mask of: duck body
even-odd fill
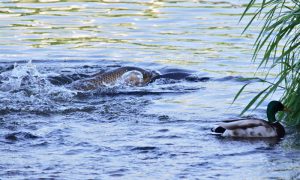
[[[212,132],[219,134],[224,137],[243,137],[248,138],[253,137],[258,138],[267,137],[265,138],[272,137],[277,137],[281,138],[285,135],[285,131],[284,128],[279,122],[271,123],[264,120],[258,119],[239,119],[241,120],[237,120],[225,121],[219,124],[212,129]]]
[[[219,134],[225,137],[246,137],[244,138],[253,137],[259,138],[264,137],[276,137],[280,138],[284,137],[285,133],[285,130],[282,124],[278,123],[280,122],[276,120],[276,113],[280,111],[284,111],[289,112],[288,108],[283,105],[280,101],[272,101],[268,104],[266,113],[267,115],[268,121],[267,121],[260,119],[244,119],[230,120],[224,121],[218,125],[213,128],[212,127],[212,132]]]

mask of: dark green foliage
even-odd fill
[[[258,0],[251,0],[242,15],[241,19],[246,16],[250,9],[256,8],[256,10],[250,21],[245,28],[244,32],[253,24],[254,20],[263,20],[263,25],[255,43],[255,48],[253,56],[253,61],[257,60],[259,56],[262,52],[262,56],[260,59],[259,68],[269,68],[269,71],[274,69],[275,70],[279,69],[279,72],[274,82],[265,81],[269,75],[268,73],[262,82],[269,84],[265,89],[258,93],[249,103],[242,112],[242,114],[249,109],[256,103],[256,108],[268,97],[280,88],[284,88],[284,93],[281,100],[285,106],[292,110],[284,120],[291,125],[300,125],[300,89],[299,85],[300,79],[300,61],[299,57],[300,53],[300,1],[296,0],[264,0],[256,2]],[[234,100],[234,102],[244,89],[246,84],[237,94]],[[283,114],[279,117],[283,120]]]

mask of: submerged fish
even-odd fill
[[[106,72],[102,73],[98,73],[89,78],[77,81],[72,84],[72,87],[78,90],[88,91],[89,90],[94,90],[102,86],[104,86],[115,85],[119,80],[123,80],[123,83],[134,86],[142,86],[146,85],[156,79],[159,75],[157,72],[153,71],[148,71],[141,68],[135,67],[122,67]]]

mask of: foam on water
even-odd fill
[[[7,71],[0,74],[1,79],[0,90],[0,96],[2,96],[0,103],[0,110],[19,111],[41,111],[46,110],[55,109],[57,103],[61,101],[72,101],[74,96],[76,95],[76,92],[65,88],[66,87],[53,85],[47,80],[48,74],[43,74],[39,72],[37,67],[30,60],[27,64],[21,65],[15,64],[13,69],[11,71]]]
[[[3,71],[0,75],[0,98],[0,112],[6,114],[10,112],[24,112],[47,113],[67,112],[84,109],[91,109],[87,104],[87,107],[79,103],[74,103],[79,99],[83,99],[95,97],[99,98],[107,95],[111,96],[122,95],[138,95],[172,93],[185,93],[195,91],[200,87],[184,80],[158,79],[151,83],[142,87],[143,75],[140,71],[130,71],[125,73],[115,82],[101,86],[94,90],[84,92],[72,89],[68,83],[64,85],[63,82],[66,79],[60,78],[56,79],[56,83],[51,83],[50,78],[60,77],[65,75],[46,70],[29,61],[28,63],[22,64],[15,64],[12,70]],[[88,77],[90,75],[80,74],[84,77]],[[84,83],[84,81],[79,81],[80,83]],[[67,78],[68,80],[73,78]],[[41,69],[43,73],[40,72]],[[61,83],[57,81],[62,81]]]
[[[120,82],[118,83],[127,85],[132,86],[141,86],[143,82],[143,74],[141,72],[134,70],[135,71],[130,71],[125,73],[121,76],[120,81]]]

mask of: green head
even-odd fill
[[[285,109],[284,105],[281,102],[277,101],[272,101],[268,104],[267,109],[267,117],[269,122],[273,123],[277,121],[275,116],[278,111],[284,111]]]

